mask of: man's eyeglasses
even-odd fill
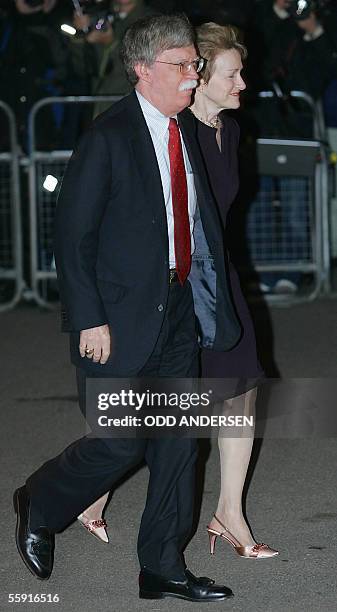
[[[189,61],[175,62],[168,62],[157,60],[156,59],[155,63],[159,63],[177,66],[179,66],[179,71],[184,74],[188,74],[192,71],[192,67],[198,74],[201,71],[204,66],[205,62],[204,58],[200,57],[190,62]]]

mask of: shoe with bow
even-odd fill
[[[217,537],[219,537],[231,544],[239,556],[246,558],[257,559],[264,559],[273,557],[279,554],[277,550],[275,550],[263,543],[257,543],[252,546],[243,546],[219,519],[215,514],[214,517],[223,528],[222,532],[216,530],[208,526],[207,531],[209,535],[210,547],[210,554],[213,555],[215,550],[215,545]]]

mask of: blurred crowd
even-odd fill
[[[306,92],[315,99],[323,98],[327,125],[337,128],[337,0],[308,1],[280,0],[131,0],[6,0],[0,3],[0,98],[14,110],[18,128],[18,138],[23,151],[30,149],[27,119],[30,110],[36,101],[48,96],[89,95],[122,95],[128,93],[130,86],[124,74],[119,55],[120,42],[125,31],[133,21],[152,12],[184,11],[195,25],[208,21],[236,25],[242,32],[242,37],[249,51],[245,77],[248,85],[244,108],[254,116],[259,134],[266,136],[288,135],[308,136],[308,123],[298,119],[298,108],[293,108],[287,98],[288,92],[295,89]],[[37,138],[40,146],[48,149],[72,147],[83,124],[106,107],[109,103],[101,102],[85,110],[60,104],[44,108],[39,115]],[[256,103],[256,93],[262,90],[272,90],[282,102],[267,109]],[[2,130],[1,149],[5,147],[6,131]]]

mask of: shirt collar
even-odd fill
[[[315,40],[321,36],[324,32],[324,30],[321,24],[318,24],[314,32],[310,33],[306,33],[303,37],[303,38],[306,42],[310,41]]]
[[[139,92],[136,89],[136,94],[146,121],[149,127],[154,127],[155,125],[157,135],[162,138],[166,135],[168,130],[170,117],[164,115]],[[173,118],[177,119],[177,115],[174,115]]]

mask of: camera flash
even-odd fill
[[[67,24],[62,24],[61,26],[61,30],[66,33],[72,36],[74,36],[76,33],[76,29],[73,27]]]
[[[46,190],[50,192],[53,192],[55,189],[58,183],[58,179],[52,175],[47,175],[43,183],[43,188]]]
[[[307,8],[308,4],[307,0],[300,0],[298,1],[297,12],[296,10],[297,15],[301,15],[303,11]]]

